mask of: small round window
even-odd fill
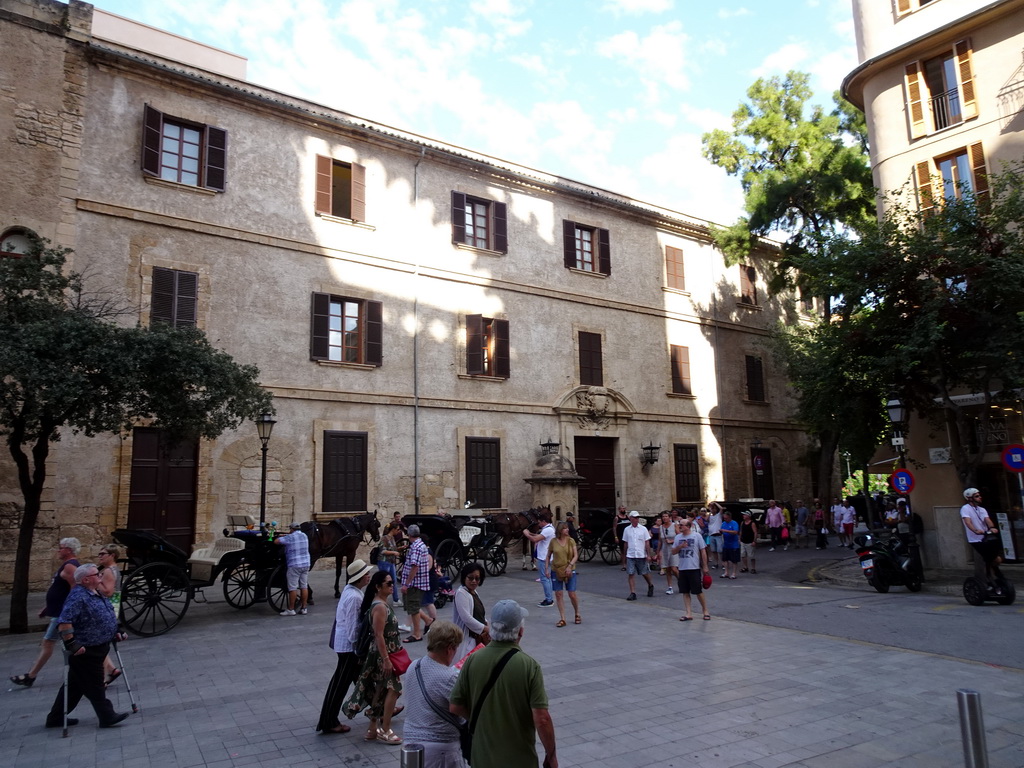
[[[5,231],[0,239],[0,253],[11,255],[22,256],[31,253],[35,247],[40,243],[39,238],[35,233],[28,229],[19,227],[15,227]]]

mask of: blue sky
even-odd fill
[[[248,80],[365,118],[600,187],[701,218],[729,224],[742,212],[739,182],[702,159],[699,139],[708,129],[731,127],[731,115],[755,78],[780,75],[793,68],[811,72],[816,102],[831,105],[831,94],[856,63],[850,0],[484,0],[211,0],[97,0],[96,7],[248,57]]]

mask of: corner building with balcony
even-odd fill
[[[725,497],[799,498],[812,493],[808,439],[792,418],[792,397],[766,342],[776,322],[799,323],[813,307],[766,294],[762,276],[769,246],[748,265],[727,267],[709,237],[707,221],[366,120],[245,81],[245,59],[73,2],[0,0],[4,85],[0,123],[4,171],[25,183],[0,201],[0,226],[11,257],[36,235],[74,249],[73,266],[138,310],[130,322],[195,324],[238,361],[259,366],[262,385],[274,394],[277,423],[268,445],[267,518],[287,522],[369,511],[412,513],[528,509],[533,502],[532,472],[545,442],[572,461],[581,480],[558,517],[577,507],[626,507],[648,512]],[[60,534],[100,542],[116,527],[152,529],[185,549],[209,542],[233,514],[259,514],[261,445],[252,423],[211,442],[169,446],[160,433],[141,424],[127,437],[65,435],[54,447],[33,572],[37,583],[48,576],[45,545]],[[10,460],[0,458],[0,507],[12,526],[19,495]],[[642,463],[643,446],[660,447],[656,463]]]
[[[1024,0],[852,0],[860,65],[843,81],[843,95],[866,113],[875,186],[886,193],[902,191],[922,212],[968,190],[983,195],[988,189],[987,174],[999,172],[1004,162],[1021,160],[1024,150]],[[928,566],[964,567],[970,558],[959,516],[963,491],[949,458],[949,441],[921,419],[912,418],[905,449],[914,466],[915,484],[911,502],[925,522],[925,559]],[[1001,451],[1007,444],[1024,442],[1024,425],[1020,400],[999,404],[1001,428],[993,430],[979,476],[988,509],[1000,523],[1009,560],[1024,559],[1024,530],[1017,479],[1001,467]],[[978,393],[964,392],[964,403],[982,402]]]

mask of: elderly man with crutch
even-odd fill
[[[66,680],[54,701],[45,723],[48,728],[66,727],[78,723],[77,719],[67,717],[84,696],[89,699],[97,715],[100,727],[111,727],[125,720],[130,714],[116,712],[105,694],[103,662],[109,652],[111,640],[118,639],[116,614],[109,600],[97,591],[100,579],[97,567],[91,564],[77,566],[74,573],[75,586],[67,597],[59,618],[58,628],[67,656]]]

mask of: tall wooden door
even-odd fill
[[[751,455],[753,496],[767,500],[775,498],[772,464],[772,458],[770,449],[762,448],[751,448]]]
[[[612,510],[616,509],[615,480],[615,450],[616,440],[612,438],[590,437],[576,437],[574,440],[576,473],[584,478],[578,486],[579,507],[604,507]]]
[[[138,428],[133,433],[132,465],[129,497],[128,528],[150,531],[166,539],[186,552],[190,552],[195,535],[197,460],[197,443],[193,441],[170,445],[160,429]]]

